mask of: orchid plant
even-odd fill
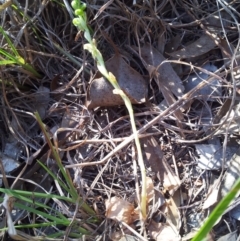
[[[84,37],[88,43],[84,44],[83,48],[89,51],[96,62],[97,63],[97,67],[100,73],[111,83],[114,88],[114,93],[120,95],[124,102],[128,110],[130,118],[132,128],[135,139],[136,146],[138,155],[138,162],[141,172],[142,183],[141,200],[140,199],[141,220],[145,220],[147,215],[146,214],[147,197],[146,190],[146,174],[140,142],[138,137],[137,130],[134,117],[134,114],[131,101],[125,93],[121,89],[115,77],[112,73],[107,71],[101,52],[97,49],[97,44],[94,38],[91,37],[90,29],[87,25],[86,4],[79,1],[81,0],[74,0],[71,4],[74,10],[75,17],[72,22],[76,26],[78,30],[84,32]]]

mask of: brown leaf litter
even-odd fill
[[[133,104],[140,104],[146,102],[147,92],[147,87],[146,82],[142,75],[135,70],[130,66],[129,66],[120,54],[116,53],[112,58],[105,62],[106,67],[109,72],[113,73],[117,80],[119,85],[121,88],[129,98]],[[91,82],[87,94],[87,101],[86,106],[90,109],[101,106],[112,106],[123,105],[124,103],[122,99],[119,95],[113,93],[113,88],[111,84],[103,77],[99,77],[101,73],[97,72],[96,76],[94,78]]]

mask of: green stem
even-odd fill
[[[102,55],[98,49],[96,43],[95,39],[92,39],[89,29],[87,25],[87,17],[85,11],[86,5],[81,3],[79,0],[73,0],[71,4],[75,11],[76,18],[73,19],[73,23],[80,31],[84,31],[84,36],[88,43],[84,45],[84,49],[87,49],[91,53],[93,58],[97,61],[97,66],[100,73],[111,83],[115,90],[117,95],[118,93],[123,100],[128,110],[133,133],[134,135],[138,156],[138,163],[141,171],[142,185],[142,190],[140,204],[141,212],[141,216],[144,221],[146,218],[146,207],[147,203],[146,184],[146,173],[140,143],[137,132],[132,105],[130,100],[127,96],[121,89],[114,75],[107,71]]]
[[[130,99],[126,96],[123,99],[125,104],[128,110],[130,118],[130,120],[133,132],[138,155],[138,163],[140,168],[142,181],[141,201],[140,204],[142,215],[143,220],[145,220],[147,215],[146,216],[147,197],[146,188],[147,190],[146,179],[146,172],[144,163],[143,158],[142,151],[139,139],[135,122],[133,109],[132,106]]]

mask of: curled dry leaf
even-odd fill
[[[148,88],[145,79],[138,72],[128,65],[122,57],[118,53],[110,59],[105,63],[108,71],[112,73],[116,78],[120,87],[123,91],[129,98],[133,104],[140,104],[146,101],[147,92]],[[99,72],[98,72],[95,79],[91,83],[87,93],[87,107],[90,109],[101,106],[110,106],[123,105],[124,103],[122,99],[119,95],[113,93],[113,88],[111,84],[105,78],[101,76]]]
[[[134,221],[133,218],[134,206],[130,203],[127,201],[122,199],[115,196],[105,201],[106,210],[106,214],[105,215],[107,218],[115,220],[115,221],[124,222],[128,224],[130,224]]]

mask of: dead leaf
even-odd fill
[[[181,221],[180,214],[180,213],[173,199],[170,196],[170,199],[166,200],[166,202],[168,209],[167,213],[167,217],[176,228],[178,230],[179,230]]]
[[[178,233],[178,232],[174,226],[172,225],[170,226],[169,224],[157,223],[153,221],[152,220],[148,227],[149,232],[150,236],[156,240],[157,241],[176,241],[181,240],[181,238]]]
[[[199,157],[198,160],[198,165],[201,169],[206,170],[218,170],[222,168],[223,162],[223,148],[220,143],[218,144],[195,144],[196,151]],[[230,160],[237,150],[237,146],[227,146],[226,148],[225,161],[225,166],[226,168]]]
[[[79,122],[80,118],[79,111],[71,110],[67,109],[69,110],[65,111],[64,115],[63,115],[61,124],[61,128],[72,128],[76,127]]]
[[[128,224],[130,224],[134,221],[133,218],[134,206],[130,203],[127,201],[122,199],[115,196],[105,201],[106,210],[106,214],[105,215],[107,218],[115,220],[115,221],[124,222]]]
[[[181,194],[179,190],[179,188],[173,195],[173,196],[166,200],[167,208],[168,206],[168,211],[167,216],[168,218],[171,222],[177,229],[179,232],[181,225],[181,216],[178,207],[181,206]]]
[[[221,185],[220,190],[221,197],[224,197],[232,188],[239,177],[240,169],[240,147],[233,156],[230,161],[229,166],[226,172]],[[236,196],[238,196],[237,194]]]
[[[172,37],[168,43],[166,44],[165,48],[165,52],[168,53],[172,53],[172,52],[177,50],[181,43],[181,35],[177,35],[173,37]]]
[[[166,62],[165,61],[164,63],[165,59],[161,53],[159,52],[149,44],[145,44],[141,49],[141,57],[145,62],[147,65],[147,69],[149,73],[150,76],[155,79],[155,80],[158,85],[159,90],[161,91],[168,106],[170,106],[176,102],[175,98],[173,94],[177,97],[181,97],[183,94],[184,87],[181,80],[175,72],[170,63]],[[178,120],[179,120],[183,119],[183,115],[181,111],[176,109],[175,114]]]
[[[197,57],[206,53],[213,49],[216,45],[220,46],[220,40],[218,36],[220,31],[222,27],[221,25],[221,21],[219,19],[219,13],[216,14],[206,18],[202,26],[205,33],[198,39],[192,43],[188,45],[182,49],[168,54],[170,55],[170,56],[178,59],[189,58]],[[224,12],[222,12],[220,17],[224,17],[226,20],[230,17],[228,13]],[[226,26],[229,25],[229,21],[224,21],[224,26],[227,30]]]
[[[144,150],[146,154],[147,160],[150,164],[151,168],[157,175],[163,183],[164,188],[170,192],[172,195],[176,189],[177,190],[180,185],[180,180],[172,170],[165,158],[164,155],[156,141],[153,137],[150,138],[148,138],[144,139]]]
[[[170,53],[169,54],[171,57],[179,59],[191,58],[199,56],[204,54],[208,52],[213,49],[216,45],[212,39],[212,38],[207,35],[202,35],[201,37],[192,43],[188,45],[180,50]]]
[[[165,53],[173,53],[171,52],[176,51],[181,44],[181,37],[180,35],[176,35],[176,36],[171,38],[169,42],[166,44],[165,49]],[[171,63],[172,66],[174,70],[178,76],[182,76],[184,73],[183,69],[183,65],[178,63]]]
[[[205,200],[202,208],[205,209],[209,208],[210,207],[215,204],[218,200],[218,195],[220,187],[220,181],[221,179],[217,178],[219,179],[216,179],[212,185],[208,190],[208,192],[206,200]]]
[[[224,59],[224,63],[229,67],[230,66],[232,57],[235,50],[236,49],[232,43],[230,43],[224,39],[222,40],[221,41],[221,49],[222,55]],[[233,62],[233,67],[237,67],[235,71],[233,71],[233,75],[236,82],[239,82],[240,78],[240,74],[239,76],[240,71],[238,67],[239,65],[240,67],[240,60],[239,58],[235,58]],[[236,56],[240,54],[240,49],[238,49],[235,54],[236,54]],[[239,89],[237,86],[237,91],[239,94]]]
[[[220,129],[216,131],[215,135],[218,136],[221,134],[226,134],[226,129],[228,132],[228,134],[234,134],[239,135],[240,131],[240,106],[239,102],[231,111],[229,115],[228,111],[231,103],[231,100],[226,103],[226,106],[223,106],[224,108],[221,113],[217,116],[216,123],[218,123],[218,120],[221,127]],[[226,114],[225,115],[225,116],[222,115]],[[230,122],[232,123],[229,123]]]
[[[152,66],[158,73],[158,80],[156,80],[160,90],[160,92],[163,85],[173,93],[176,97],[180,97],[183,95],[184,87],[181,80],[177,75],[173,69],[170,63],[166,62],[163,62],[166,60],[160,52],[159,52],[149,44],[145,44],[141,49],[141,56],[146,63],[147,63],[149,67]],[[149,71],[150,76],[151,75],[151,73],[153,69]]]
[[[160,20],[159,23],[159,27],[160,33],[158,35],[157,48],[159,52],[163,54],[164,52],[165,46],[167,41],[165,35],[166,31],[166,27],[164,23]]]
[[[152,178],[148,177],[146,177],[146,185],[147,191],[146,189],[147,195],[147,202],[149,203],[154,197],[154,192],[155,194],[154,187],[153,183]]]
[[[234,48],[233,44],[229,43],[230,42],[225,39],[221,39],[221,46],[222,46],[221,50],[222,56],[224,60],[225,65],[230,59],[231,61],[232,55],[233,53],[235,48]],[[236,62],[234,60],[233,65],[235,67]],[[239,60],[237,60],[237,64],[239,65]]]
[[[5,145],[4,152],[3,154],[7,157],[14,160],[18,160],[21,154],[22,149],[18,142],[19,141],[12,141],[12,140],[11,136],[6,143]],[[11,161],[7,159],[6,163]],[[3,165],[5,165],[4,162]],[[4,159],[4,156],[3,157]]]
[[[237,232],[235,231],[230,233],[229,233],[223,236],[216,240],[219,241],[236,241],[238,237],[237,236]]]
[[[235,219],[239,221],[240,221],[240,207],[239,202],[235,202],[235,201],[227,208],[232,210],[226,210],[227,211],[226,213],[229,211],[229,216],[230,216]]]
[[[222,96],[222,86],[219,80],[218,79],[214,79],[211,83],[196,91],[196,96],[198,95],[201,97],[198,97],[206,101],[215,101],[216,99],[216,97],[221,98]],[[184,83],[186,93],[194,88],[200,83],[207,80],[210,76],[202,71],[198,71],[198,69],[195,73],[190,75]],[[208,63],[204,65],[203,64],[202,69],[206,70],[210,72],[214,72],[218,69],[217,68],[216,66],[209,63]]]
[[[14,170],[20,166],[20,162],[17,161],[17,159],[14,159],[4,154],[0,151],[0,165],[1,167],[0,167],[1,173],[9,173]],[[0,186],[2,186],[2,177],[0,180]],[[1,168],[3,168],[3,170],[1,170]],[[12,143],[7,143],[10,144]]]
[[[127,64],[123,58],[118,54],[116,54],[110,59],[105,63],[106,67],[109,72],[113,73],[117,80],[119,85],[124,92],[130,99],[133,104],[140,104],[145,102],[146,100],[148,88],[147,89],[147,84],[145,80],[140,73],[139,73]],[[111,84],[103,76],[102,78],[99,72],[98,72],[95,79],[91,83],[87,93],[87,107],[90,109],[101,106],[110,106],[123,105],[124,103],[122,99],[119,95],[113,93],[113,88]]]

